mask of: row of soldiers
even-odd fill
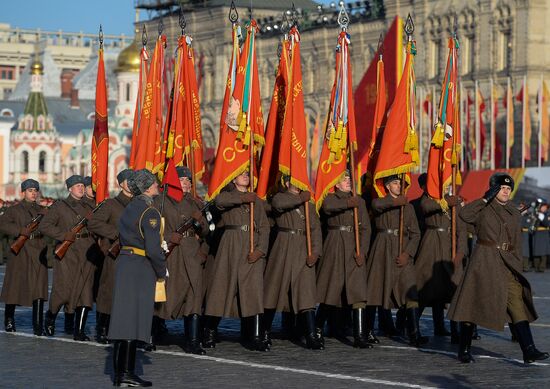
[[[520,208],[526,209],[522,214],[523,255],[524,263],[523,268],[524,272],[528,272],[532,268],[537,272],[544,272],[547,266],[548,258],[550,255],[550,215],[548,202],[544,199],[538,198],[537,200],[528,205],[524,203],[520,204]]]
[[[155,304],[154,332],[158,334],[164,320],[184,319],[188,350],[200,355],[217,344],[217,328],[222,317],[241,318],[241,334],[251,349],[265,351],[272,346],[270,333],[275,311],[295,314],[308,348],[324,349],[324,325],[331,315],[351,309],[354,347],[371,348],[379,342],[373,331],[376,307],[382,307],[383,317],[391,319],[391,309],[403,310],[410,344],[418,347],[428,341],[419,331],[419,318],[423,307],[433,307],[436,330],[443,334],[443,308],[451,302],[449,316],[455,329],[460,321],[459,358],[462,362],[471,362],[470,346],[474,324],[501,331],[505,323],[512,322],[526,362],[549,357],[535,349],[528,323],[536,318],[529,283],[521,274],[521,229],[519,211],[508,202],[514,182],[510,176],[502,174],[491,177],[490,187],[484,197],[463,207],[460,197],[447,195],[444,202],[437,202],[425,194],[418,201],[422,216],[423,235],[413,207],[402,193],[401,179],[397,175],[384,178],[386,196],[372,200],[369,213],[363,198],[352,195],[350,176],[346,173],[323,201],[319,216],[310,200],[311,194],[294,186],[289,177],[282,177],[282,188],[267,203],[248,190],[251,181],[247,172],[240,173],[214,200],[216,230],[211,233],[202,202],[191,194],[191,171],[179,166],[177,172],[184,194],[180,201],[164,195],[156,196],[136,220],[147,219],[151,230],[159,229],[166,253],[166,274],[156,268],[157,278],[166,279],[166,302]],[[91,188],[82,176],[75,175],[66,180],[69,195],[46,209],[37,204],[39,183],[28,179],[21,184],[24,200],[0,216],[0,231],[16,238],[23,236],[28,240],[18,255],[11,254],[0,300],[6,303],[5,324],[7,331],[15,331],[14,309],[16,305],[33,306],[33,327],[35,335],[54,335],[57,314],[64,306],[67,331],[73,329],[74,340],[89,341],[85,331],[87,316],[95,300],[97,315],[97,340],[102,343],[118,338],[112,328],[113,294],[119,273],[117,258],[110,250],[117,244],[122,247],[121,255],[135,254],[153,260],[152,249],[119,241],[121,236],[136,226],[126,225],[121,215],[132,199],[151,187],[150,177],[145,172],[126,169],[117,175],[121,193],[96,207]],[[54,261],[54,275],[48,310],[42,323],[42,312],[47,293],[46,251],[43,236],[71,244],[63,259]],[[464,274],[468,251],[467,230],[476,232],[477,241]],[[123,304],[118,296],[119,315],[130,315],[140,310]],[[148,219],[145,213],[157,209],[165,220],[161,229],[154,217]],[[38,214],[44,214],[37,228],[31,231],[29,224]],[[151,334],[141,332],[132,338],[148,343]],[[456,254],[451,255],[452,230],[456,233]],[[457,212],[456,229],[451,229],[451,209]],[[85,227],[75,232],[74,227],[84,220]],[[142,280],[137,275],[128,281],[139,284]],[[309,216],[309,229],[305,225],[306,212]],[[146,240],[146,233],[140,229],[141,239]]]

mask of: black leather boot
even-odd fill
[[[304,329],[306,344],[307,348],[317,350],[324,350],[324,345],[319,339],[317,335],[314,310],[308,310],[301,313]]]
[[[216,342],[217,330],[221,317],[207,316],[205,319],[205,327],[203,335],[203,341],[202,346],[205,348],[215,348]]]
[[[429,341],[428,337],[422,336],[420,331],[419,324],[419,308],[407,308],[406,310],[408,329],[409,344],[415,347],[419,347],[424,344],[425,344]]]
[[[151,382],[142,379],[135,374],[136,347],[137,341],[122,340],[115,343],[118,343],[118,351],[115,347],[114,354],[115,376],[114,386],[119,387],[148,387],[153,386]]]
[[[5,331],[8,332],[16,332],[15,321],[14,315],[15,313],[15,309],[16,305],[14,304],[5,304]]]
[[[445,328],[444,313],[444,305],[434,305],[432,308],[432,317],[434,329],[434,336],[449,336],[452,334]]]
[[[378,307],[378,313],[379,327],[385,336],[390,338],[399,336],[402,334],[397,330],[393,320],[392,313],[391,309],[385,309],[382,307]],[[368,310],[366,315],[369,315]],[[367,310],[369,309],[367,306]]]
[[[534,342],[528,321],[522,321],[514,324],[519,344],[523,352],[523,359],[525,363],[532,363],[536,361],[543,360],[549,358],[549,353],[540,351],[535,347]]]
[[[463,363],[468,363],[475,362],[471,354],[471,347],[473,327],[473,323],[461,322],[460,325],[459,343],[458,360]]]
[[[103,344],[107,344],[108,342],[107,333],[108,335],[108,326],[110,319],[110,315],[102,313],[97,313],[96,318],[96,339],[98,343]]]
[[[324,304],[319,304],[315,317],[316,336],[320,343],[324,346],[325,344],[325,340],[323,335],[324,331],[325,324],[329,313],[329,307]]]
[[[373,348],[372,344],[368,343],[366,335],[365,325],[364,310],[363,308],[357,308],[352,310],[353,322],[353,330],[354,342],[353,346],[356,348],[361,348],[363,349],[368,348]]]
[[[478,332],[478,329],[476,324],[472,324],[473,330],[472,335],[472,339],[475,340],[480,340],[481,338],[481,337]]]
[[[380,343],[379,339],[375,336],[374,331],[374,326],[376,310],[376,306],[367,306],[365,309],[365,318],[366,338],[367,342],[371,344],[378,344]],[[391,310],[383,310],[383,314],[383,315],[387,314],[384,311],[388,311],[391,319]],[[386,322],[386,329],[388,328]],[[392,321],[392,327],[393,325],[393,319]]]
[[[263,335],[263,340],[267,345],[271,347],[272,345],[271,333],[273,320],[274,320],[275,313],[275,309],[265,309],[262,317]]]
[[[187,337],[188,343],[188,352],[198,355],[202,355],[206,354],[205,350],[201,347],[201,343],[199,338],[200,318],[198,314],[191,314],[185,318],[185,329]]]
[[[511,335],[511,342],[515,342],[514,343],[518,342],[517,333],[513,323],[508,323],[509,328]]]
[[[397,311],[396,316],[395,327],[397,331],[401,334],[405,335],[406,317],[406,312],[405,308],[399,308]]]
[[[452,320],[450,321],[451,337],[451,344],[459,344],[459,329],[458,322]]]
[[[86,324],[89,308],[85,307],[77,307],[75,313],[75,318],[76,322],[75,323],[74,334],[73,339],[76,341],[88,341],[91,339],[86,335],[85,330]]]
[[[57,313],[53,314],[50,310],[48,310],[45,315],[44,331],[47,336],[54,336],[55,334],[55,325]]]
[[[74,334],[75,326],[75,313],[69,313],[65,312],[64,317],[64,332],[67,334],[73,335]]]
[[[283,332],[287,338],[291,340],[296,340],[300,336],[296,330],[296,315],[292,312],[282,312],[282,328]]]
[[[44,335],[43,322],[43,312],[44,300],[40,299],[35,299],[37,300],[33,300],[32,312],[33,322],[33,331],[34,335],[39,336]]]
[[[120,381],[123,371],[124,365],[125,367],[125,362],[121,361],[121,349],[126,342],[118,340],[113,341],[113,352],[112,356],[113,360],[113,386],[120,386]]]
[[[250,334],[248,344],[249,348],[256,351],[260,351],[264,352],[269,350],[269,346],[263,341],[262,336],[261,323],[259,315],[248,317],[240,319],[246,322],[248,330]]]

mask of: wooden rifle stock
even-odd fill
[[[95,212],[104,204],[105,200],[104,200],[93,209],[88,216],[83,218],[72,227],[70,231],[76,234],[80,233],[86,226],[88,221]],[[70,247],[75,241],[63,240],[56,248],[54,252],[56,257],[61,261]]]
[[[110,247],[108,251],[108,254],[114,258],[116,259],[118,256],[120,252],[121,247],[120,244],[120,240],[117,238]]]
[[[14,241],[10,247],[11,251],[17,256],[21,250],[30,236],[19,235],[15,241]],[[32,233],[37,229],[40,222],[45,215],[41,213],[34,217],[25,227]]]
[[[179,234],[182,235],[189,229],[194,226],[196,221],[191,217],[187,219],[179,226],[177,228],[174,232]],[[172,242],[168,242],[167,245],[168,246],[168,250],[166,254],[166,258],[167,257],[171,254],[173,250],[178,244]],[[208,209],[213,203],[213,201],[210,201],[205,204],[200,210],[201,214],[202,213]]]

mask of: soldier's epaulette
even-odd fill
[[[144,239],[144,234],[141,226],[143,225],[141,224],[144,216],[145,216],[145,213],[151,209],[155,210],[157,213],[160,220],[161,216],[161,215],[157,208],[153,206],[148,206],[142,213],[140,216],[138,224],[141,237]]]

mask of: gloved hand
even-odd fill
[[[63,239],[64,241],[75,242],[76,238],[76,233],[72,231],[67,231],[69,232],[66,232]]]
[[[462,261],[464,257],[464,253],[460,251],[457,251],[455,255],[452,259],[455,269],[460,268],[458,267],[462,266]]]
[[[484,199],[488,202],[495,198],[499,192],[501,188],[500,185],[494,185],[494,186],[489,188],[485,193],[483,197],[483,199]]]
[[[203,219],[203,215],[201,211],[199,210],[195,210],[191,215],[192,218],[199,222]]]
[[[354,256],[355,260],[358,267],[360,267],[365,263],[365,259],[366,255],[363,253],[359,253],[359,256],[355,251]]]
[[[405,195],[401,195],[394,198],[393,197],[392,202],[394,206],[403,206],[407,204],[408,204],[408,200]]]
[[[459,196],[452,196],[446,195],[445,198],[446,201],[450,208],[451,207],[455,207],[459,205],[462,201],[462,198]]]
[[[316,263],[318,259],[318,255],[313,254],[306,257],[306,263],[308,267],[313,267]]]
[[[164,239],[161,243],[161,247],[165,253],[168,253],[169,252],[167,243]]]
[[[255,263],[256,262],[262,257],[264,256],[264,253],[263,253],[257,249],[252,252],[248,254],[248,263],[251,264]]]
[[[20,230],[19,235],[21,236],[30,237],[30,236],[32,232],[30,229],[26,227],[22,227]]]
[[[172,232],[170,235],[169,242],[175,244],[175,245],[179,245],[180,244],[182,239],[182,235],[176,232]]]
[[[310,200],[311,196],[311,192],[307,191],[302,191],[299,195],[300,198],[303,203],[304,201],[304,203]]]
[[[256,199],[257,198],[256,193],[252,192],[246,192],[241,195],[241,199],[242,203],[253,203]]]
[[[410,257],[408,253],[404,252],[401,253],[401,254],[397,256],[396,261],[397,266],[400,267],[406,266],[408,262]]]
[[[358,196],[353,196],[347,199],[347,204],[348,208],[357,208],[360,206],[361,202],[361,198]]]

